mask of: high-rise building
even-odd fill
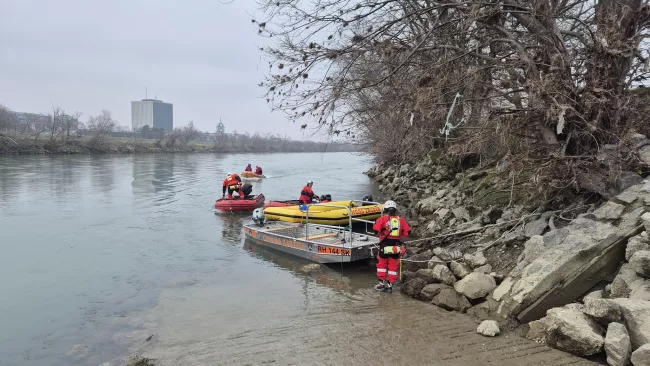
[[[144,99],[140,101],[131,101],[132,123],[132,128],[134,132],[138,132],[145,126],[152,128],[162,129],[166,131],[173,131],[173,105],[170,103],[165,103],[160,100],[154,99]]]

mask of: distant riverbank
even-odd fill
[[[262,144],[245,144],[233,145],[232,143],[222,144],[211,142],[201,142],[175,143],[171,144],[166,141],[120,138],[107,138],[99,141],[92,139],[82,138],[70,139],[66,141],[51,141],[47,139],[20,139],[5,135],[0,135],[0,155],[75,154],[122,154],[145,153],[202,153],[265,152],[352,152],[361,151],[360,147],[351,144],[302,141],[268,141]]]

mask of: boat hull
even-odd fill
[[[254,172],[245,171],[240,174],[241,177],[244,178],[248,180],[258,180],[263,178],[267,178],[262,174],[262,175],[254,173]]]
[[[336,208],[323,208],[324,206],[315,206],[310,209],[308,222],[313,224],[336,225],[345,225],[350,223],[348,209]],[[267,219],[295,223],[303,223],[307,222],[307,217],[305,211],[300,210],[300,206],[288,206],[284,207],[269,207],[264,209],[264,214]],[[382,213],[382,207],[379,205],[367,205],[365,206],[355,206],[349,209],[353,218],[371,221],[378,219]],[[334,205],[344,205],[349,207],[351,203],[343,204],[340,202],[330,202]]]
[[[335,263],[345,263],[372,258],[376,254],[374,250],[376,243],[372,241],[368,241],[365,245],[352,246],[341,243],[321,243],[307,240],[304,238],[298,238],[265,232],[267,228],[261,228],[255,225],[244,225],[243,230],[246,238],[256,244],[289,254],[298,257],[322,264]],[[320,237],[317,234],[314,238]]]
[[[297,206],[301,204],[301,200],[288,200],[284,201],[271,201],[267,202],[264,206],[264,208],[273,207],[282,207]]]
[[[214,206],[217,210],[225,212],[233,212],[250,211],[262,206],[263,206],[265,199],[264,195],[261,193],[251,199],[246,199],[236,198],[231,200],[227,199],[220,199],[216,201]]]

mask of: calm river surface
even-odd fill
[[[377,198],[373,183],[361,173],[371,167],[368,159],[349,153],[308,154],[168,155],[39,157],[0,157],[0,365],[121,365],[120,358],[132,352],[141,352],[165,365],[264,364],[387,364],[394,365],[439,364],[480,365],[492,360],[501,365],[536,364],[560,365],[576,359],[515,337],[500,337],[488,344],[474,332],[476,325],[469,319],[395,294],[379,294],[370,288],[375,283],[374,268],[365,264],[342,269],[318,266],[244,242],[241,225],[249,217],[215,213],[212,204],[220,194],[222,178],[230,171],[240,172],[247,163],[260,164],[269,178],[254,185],[254,192],[263,192],[268,199],[296,199],[306,180],[313,180],[316,194],[331,194],[335,200],[361,197],[370,192]]]

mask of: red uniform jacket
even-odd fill
[[[380,241],[387,239],[391,239],[403,241],[408,235],[411,229],[405,219],[399,216],[399,237],[394,237],[390,235],[390,228],[387,227],[389,224],[391,216],[383,216],[376,220],[376,221],[372,229],[379,233],[379,237]]]
[[[251,171],[252,173],[252,167],[250,166],[246,166],[245,171]]]
[[[302,203],[307,204],[312,203],[312,199],[316,196],[311,188],[307,185],[305,186],[304,186],[301,192],[299,199]]]
[[[237,190],[241,189],[241,179],[237,174],[233,174],[229,177],[226,177],[223,182],[223,193],[224,195],[227,189],[227,188],[232,186],[235,190]]]
[[[256,167],[256,169],[255,173],[259,175],[262,175],[263,174],[262,169],[261,167]]]

